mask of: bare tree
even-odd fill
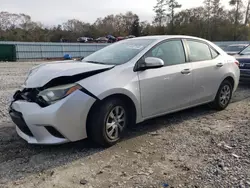
[[[158,29],[159,34],[163,34],[165,33],[164,30],[164,24],[166,21],[167,14],[166,13],[166,0],[157,0],[157,4],[156,5],[153,9],[154,10],[156,15],[155,15],[153,23],[155,24]]]
[[[238,27],[241,15],[241,8],[243,5],[242,0],[231,0],[229,1],[229,5],[230,5],[234,7],[234,15],[235,13],[234,20],[234,40],[238,39],[237,38],[237,34],[238,34],[237,32],[238,28],[236,27]]]
[[[171,28],[170,29],[170,33],[173,34],[174,32],[174,21],[175,13],[175,9],[181,8],[183,6],[176,1],[178,0],[167,0],[166,3],[168,6],[168,10],[170,13],[169,12],[168,16],[170,19],[170,24]]]
[[[245,24],[244,22],[245,26],[247,25],[249,20],[248,21],[249,17],[250,4],[250,0],[248,0],[246,12],[245,17]]]
[[[205,7],[204,5],[205,10],[205,14],[207,25],[206,34],[206,38],[210,40],[211,38],[211,30],[210,32],[211,28],[211,24],[212,8],[212,0],[205,0],[204,3]]]

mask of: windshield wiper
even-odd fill
[[[106,63],[99,62],[95,61],[84,61],[84,62],[97,64],[101,64],[106,65]]]
[[[83,62],[92,63],[97,64],[108,65],[112,65],[116,66],[116,64],[106,63],[94,61],[84,61],[83,59]]]

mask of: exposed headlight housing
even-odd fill
[[[82,89],[82,87],[80,85],[76,84],[66,84],[68,85],[63,85],[49,88],[44,90],[40,92],[39,91],[38,97],[40,97],[44,99],[48,104],[52,104],[58,101],[59,100],[64,98],[72,93],[77,90]]]

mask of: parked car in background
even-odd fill
[[[61,42],[71,42],[69,40],[65,38],[61,38],[60,41]]]
[[[250,46],[247,47],[243,50],[237,54],[236,53],[235,58],[239,61],[240,75],[240,80],[243,81],[250,81]]]
[[[118,37],[115,39],[118,41],[124,40],[126,38],[124,37],[120,37],[122,36]]]
[[[78,63],[49,63],[40,65],[32,69],[29,73],[22,90],[18,90],[14,95],[9,111],[11,117],[16,126],[17,133],[29,143],[38,144],[60,144],[84,139],[88,137],[97,143],[104,146],[110,146],[119,141],[128,126],[132,126],[136,123],[159,116],[203,104],[210,103],[216,110],[222,110],[227,107],[239,81],[239,73],[238,63],[234,57],[229,55],[212,43],[203,39],[185,36],[149,36],[124,40],[110,45],[88,56]]]
[[[112,43],[116,42],[116,37],[115,37],[112,35],[107,35],[106,38],[108,39],[108,43]]]
[[[223,44],[219,43],[214,43],[223,50],[225,50],[226,49],[228,45],[221,43]]]
[[[108,39],[105,37],[100,37],[95,40],[97,43],[108,43]]]
[[[77,40],[77,42],[84,43],[90,43],[94,42],[94,39],[89,37],[79,37]]]
[[[249,44],[235,44],[227,46],[224,50],[225,50],[225,52],[229,55],[234,55],[238,53],[247,47]]]
[[[129,36],[124,37],[126,38],[135,38],[135,36],[133,35],[129,35]]]

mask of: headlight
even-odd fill
[[[82,87],[80,85],[76,84],[68,84],[66,85],[58,86],[54,87],[41,91],[38,95],[38,97],[42,97],[44,100],[50,104],[54,103],[59,100],[69,95],[75,91],[81,89]]]

